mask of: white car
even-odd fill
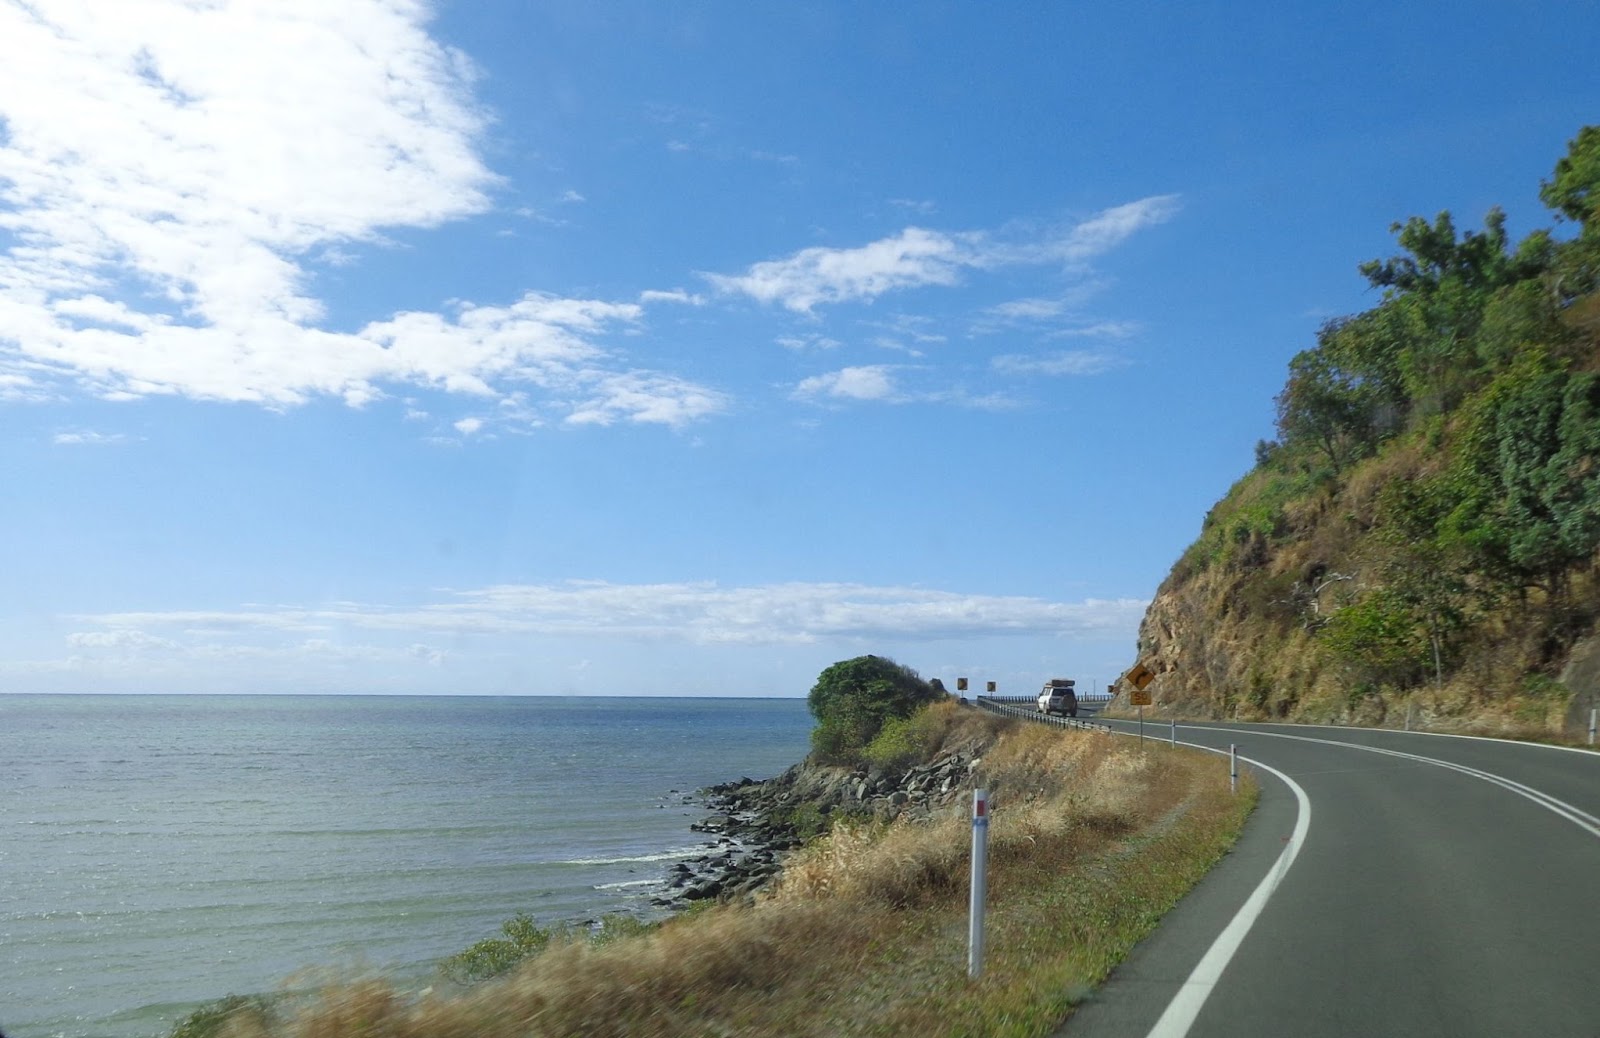
[[[1051,679],[1044,687],[1037,701],[1039,712],[1047,714],[1059,714],[1071,717],[1077,717],[1078,704],[1074,686],[1075,682],[1071,679]]]

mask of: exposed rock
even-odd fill
[[[791,819],[809,805],[822,819],[841,814],[890,820],[902,817],[925,820],[938,808],[955,803],[969,786],[978,759],[959,752],[947,752],[937,759],[895,773],[876,768],[851,769],[802,763],[774,778],[759,782],[747,778],[702,789],[699,801],[713,813],[691,824],[690,829],[716,836],[715,844],[703,855],[670,866],[665,877],[663,895],[651,901],[657,907],[681,907],[690,902],[718,898],[726,900],[753,896],[782,871],[783,858],[805,842]]]

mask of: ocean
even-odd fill
[[[650,913],[649,902],[672,862],[700,853],[707,842],[688,826],[705,812],[687,796],[713,782],[773,776],[805,755],[811,723],[804,700],[757,699],[305,696],[0,696],[0,1027],[8,1038],[137,1038],[162,1034],[197,1005],[230,994],[267,993],[377,969],[425,985],[438,960],[489,936],[520,910],[545,923],[586,920],[610,912]]]

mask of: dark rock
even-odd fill
[[[685,900],[699,900],[718,897],[723,891],[723,880],[712,878],[692,885],[685,889],[682,896]]]

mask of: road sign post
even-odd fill
[[[1144,742],[1144,708],[1152,703],[1152,697],[1147,687],[1155,675],[1141,665],[1128,673],[1137,677],[1129,677],[1134,686],[1130,694],[1130,702],[1138,707],[1139,715],[1139,735],[1141,748]]]
[[[1236,744],[1230,744],[1229,748],[1230,770],[1230,793],[1236,793],[1237,789],[1238,770],[1237,755],[1237,748]]]
[[[974,790],[972,825],[971,883],[969,906],[969,955],[968,964],[969,978],[976,979],[981,975],[984,944],[984,917],[986,894],[986,848],[988,823],[987,790]]]

